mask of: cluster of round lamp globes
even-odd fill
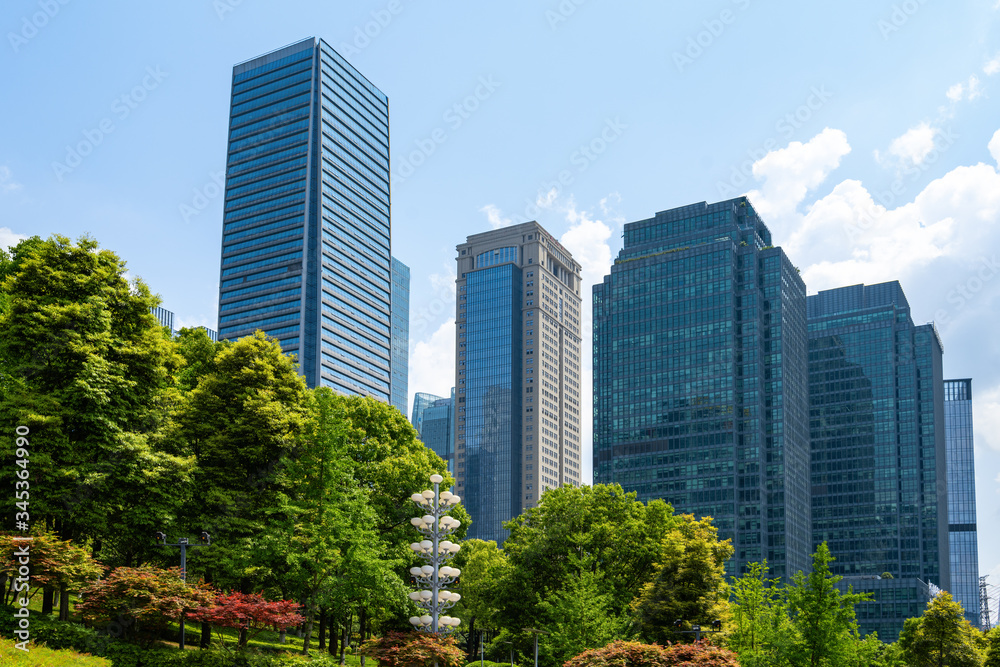
[[[439,485],[443,480],[443,476],[435,474],[430,477],[434,489],[412,494],[411,499],[426,513],[422,516],[411,519],[411,524],[428,538],[410,545],[412,550],[427,561],[427,565],[409,569],[414,581],[428,589],[411,592],[408,597],[429,613],[409,618],[410,623],[420,630],[444,633],[452,631],[460,625],[460,619],[441,614],[441,612],[451,608],[461,599],[461,595],[445,590],[444,586],[457,582],[462,571],[443,564],[449,560],[460,550],[460,545],[440,538],[448,536],[461,526],[461,522],[444,514],[450,509],[458,505],[461,499],[449,491],[439,492]]]

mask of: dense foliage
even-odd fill
[[[377,660],[382,667],[458,667],[464,663],[464,656],[452,637],[443,637],[432,633],[414,632],[391,632],[382,637],[371,640],[362,646],[362,653]]]
[[[654,644],[644,644],[636,642],[617,641],[602,648],[586,651],[565,663],[565,667],[741,667],[734,653],[726,649],[714,646],[707,641],[669,646]]]

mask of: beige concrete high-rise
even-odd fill
[[[537,503],[545,489],[567,484],[579,486],[581,475],[581,268],[568,251],[535,221],[473,235],[457,248],[456,366],[456,412],[455,439],[457,491],[474,520],[467,537],[503,542],[507,534],[501,524]]]

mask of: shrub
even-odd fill
[[[213,602],[214,596],[206,587],[187,584],[181,581],[179,568],[162,569],[150,566],[143,566],[138,568],[117,568],[106,579],[95,582],[82,591],[83,600],[76,607],[86,622],[93,624],[107,624],[112,633],[127,639],[138,638],[150,643],[164,631],[169,623],[194,610]]]
[[[236,592],[224,595],[218,595],[210,606],[192,612],[189,617],[194,620],[210,623],[213,627],[237,629],[240,633],[239,646],[243,649],[250,638],[266,628],[275,627],[282,630],[303,623],[305,619],[297,613],[301,605],[287,600],[274,602],[268,601],[258,594],[245,594]]]
[[[361,648],[361,653],[378,661],[381,667],[432,667],[436,663],[441,667],[459,667],[463,664],[465,656],[452,637],[441,637],[431,632],[391,632],[383,637],[366,641]]]
[[[686,667],[739,667],[736,655],[729,651],[712,645],[706,640],[690,644],[663,646],[633,642],[618,641],[601,648],[587,651],[566,662],[564,667]]]
[[[482,663],[482,667],[510,667],[511,663],[509,661],[503,662],[496,662],[488,660],[484,660]],[[481,667],[481,662],[477,660],[467,664],[465,667]]]

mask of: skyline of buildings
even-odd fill
[[[455,422],[455,453],[456,489],[473,520],[467,536],[502,543],[507,534],[502,524],[538,502],[545,488],[581,484],[581,268],[568,251],[535,221],[472,235],[457,247]]]
[[[773,575],[783,577],[808,568],[811,547],[809,515],[805,287],[797,271],[780,248],[773,247],[769,230],[745,197],[709,204],[703,202],[659,212],[653,218],[625,224],[624,245],[604,281],[594,286],[594,482],[618,483],[644,500],[663,498],[681,512],[713,517],[721,539],[732,539],[735,551],[726,573],[740,575],[748,563],[766,559]]]
[[[808,298],[813,545],[826,542],[834,558],[830,572],[845,577],[838,587],[871,594],[874,600],[857,605],[858,625],[864,633],[877,631],[880,638],[895,641],[906,618],[919,616],[932,586],[951,591],[948,536],[948,497],[940,492],[947,486],[944,411],[943,347],[933,324],[915,325],[902,286],[895,281],[873,285],[855,285],[823,291]]]
[[[877,599],[858,608],[861,627],[891,638],[936,587],[951,588],[952,554],[975,549],[974,483],[972,521],[947,518],[952,499],[939,497],[952,475],[946,434],[941,344],[933,325],[914,326],[900,284],[853,285],[806,297],[806,286],[746,197],[683,206],[625,225],[624,245],[604,281],[593,287],[594,482],[617,482],[643,500],[665,498],[679,511],[714,517],[721,539],[732,538],[736,552],[727,572],[739,575],[749,562],[767,559],[774,577],[809,568],[809,555],[820,541],[829,542],[837,573]],[[233,72],[219,302],[219,338],[235,339],[261,328],[297,356],[307,384],[386,401],[407,414],[410,269],[391,254],[388,99],[321,39],[309,38],[234,66]],[[468,537],[504,541],[502,523],[537,503],[546,488],[581,484],[581,265],[537,222],[528,222],[470,236],[457,247],[455,381],[451,398],[431,397],[412,418],[422,440],[447,461],[473,520]],[[954,414],[956,453],[971,449],[971,404],[955,398]],[[966,487],[953,501],[968,504]]]

